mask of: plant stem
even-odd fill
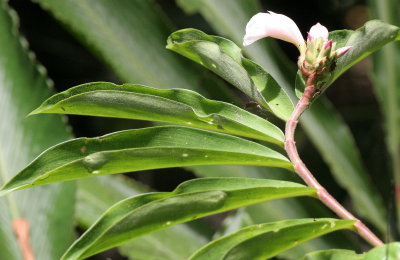
[[[289,120],[287,122],[285,130],[285,149],[287,152],[296,172],[305,182],[308,186],[316,189],[318,198],[328,207],[343,219],[354,220],[356,221],[355,228],[358,233],[362,237],[373,246],[379,246],[384,243],[372,233],[360,220],[356,218],[334,199],[318,182],[299,157],[294,140],[294,134],[300,115],[306,110],[310,103],[310,100],[316,92],[315,79],[316,74],[315,72],[308,76],[304,93],[297,105]]]

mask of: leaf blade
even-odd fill
[[[269,122],[261,118],[228,103],[210,100],[192,91],[181,89],[161,90],[134,84],[125,84],[121,86],[104,82],[98,82],[77,86],[56,95],[48,99],[38,108],[30,114],[48,113],[71,114],[137,119],[172,123],[191,126],[214,131],[223,132],[274,143],[283,146],[284,136],[281,130]]]
[[[268,73],[259,65],[243,57],[240,48],[232,42],[224,38],[208,35],[196,29],[185,29],[174,32],[170,35],[167,41],[167,48],[176,52],[198,63],[214,72],[236,87],[262,106],[273,113],[282,120],[288,120],[293,110],[293,105],[290,99],[282,88],[278,84],[272,76]]]
[[[211,254],[212,259],[264,259],[272,257],[283,251],[288,249],[308,240],[333,231],[347,228],[352,229],[355,221],[328,219],[297,219],[263,224],[246,227],[234,233],[214,241],[203,247],[189,259],[196,260],[209,259]]]
[[[196,165],[238,164],[280,167],[290,170],[294,167],[285,156],[271,149],[256,143],[239,138],[224,134],[184,127],[164,126],[141,129],[123,131],[96,138],[80,138],[62,143],[51,148],[46,151],[0,189],[0,194],[4,194],[16,189],[19,189],[56,182],[94,176],[94,175],[118,173],[141,170]]]
[[[125,241],[155,230],[208,215],[252,204],[270,200],[295,196],[316,196],[315,189],[294,183],[266,180],[242,178],[204,178],[188,181],[178,186],[172,193],[152,193],[129,198],[114,205],[79,239],[74,243],[62,259],[82,259],[95,253],[117,245]]]

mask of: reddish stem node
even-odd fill
[[[19,246],[20,246],[23,257],[24,260],[34,260],[34,256],[32,248],[30,243],[29,236],[29,222],[25,219],[14,219],[12,223],[14,231],[15,234],[18,240]]]
[[[313,97],[316,91],[315,82],[316,73],[314,72],[308,76],[306,83],[304,94],[303,94],[289,120],[287,121],[285,131],[285,150],[287,151],[288,155],[294,166],[295,171],[304,181],[308,186],[316,189],[318,197],[323,203],[343,219],[354,220],[356,221],[355,226],[356,230],[359,234],[362,237],[373,246],[378,246],[383,245],[383,242],[378,238],[358,219],[349,212],[326,191],[319,183],[301,160],[297,151],[294,140],[294,134],[300,115],[306,110],[310,103],[311,98]]]

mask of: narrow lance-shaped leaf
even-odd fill
[[[321,93],[333,83],[337,78],[351,67],[367,56],[369,55],[388,43],[394,41],[398,41],[400,38],[400,33],[399,35],[400,28],[396,26],[388,24],[378,20],[372,20],[365,23],[365,25],[355,31],[349,30],[341,30],[330,32],[329,37],[332,41],[337,43],[337,49],[346,46],[353,46],[345,55],[338,59],[334,70],[328,81],[323,85]],[[296,93],[300,98],[304,89],[304,82],[301,78],[298,72],[296,80]]]
[[[185,29],[172,33],[168,39],[167,48],[187,57],[211,70],[223,78],[236,87],[262,106],[273,113],[278,117],[284,120],[288,120],[293,110],[293,104],[283,89],[278,84],[272,76],[268,73],[259,65],[243,57],[240,48],[231,41],[221,37],[211,36],[194,29]]]
[[[105,175],[89,179],[80,180],[78,183],[77,201],[75,211],[76,218],[79,226],[83,229],[87,229],[111,206],[121,200],[146,192],[150,192],[149,188],[123,175]],[[207,243],[208,238],[199,233],[188,225],[184,224],[172,226],[138,238],[128,242],[118,247],[120,254],[133,260],[161,259],[166,260],[185,260],[200,247]]]
[[[248,137],[274,143],[283,146],[284,136],[280,129],[267,121],[253,114],[227,103],[209,100],[192,91],[183,89],[161,90],[133,84],[125,84],[121,86],[104,82],[98,82],[81,85],[55,95],[47,100],[30,114],[47,113],[73,114],[149,120],[185,125],[222,132]]]
[[[221,238],[210,243],[202,248],[191,257],[190,260],[204,260],[208,259],[225,260],[267,259],[306,241],[331,232],[342,229],[353,229],[353,225],[356,221],[329,219],[297,219],[256,225],[247,227],[227,236]]]
[[[202,178],[185,182],[169,193],[153,193],[136,196],[122,201],[116,204],[104,213],[102,217],[84,234],[71,246],[62,259],[69,260],[82,259],[120,244],[126,241],[150,232],[194,219],[244,206],[271,200],[299,196],[316,196],[315,189],[303,186],[299,184],[281,181],[243,178]]]
[[[62,143],[47,150],[0,189],[0,195],[15,190],[34,186],[104,174],[110,174],[151,169],[197,165],[236,164],[279,167],[292,170],[293,166],[285,156],[271,149],[256,143],[232,136],[208,131],[184,127],[167,126],[123,131],[95,138],[80,138]]]

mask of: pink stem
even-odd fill
[[[287,152],[296,172],[305,182],[308,186],[316,189],[318,197],[322,202],[339,216],[344,219],[355,220],[355,227],[360,236],[362,237],[372,245],[377,246],[383,245],[383,242],[372,233],[360,220],[356,218],[334,199],[317,181],[301,160],[297,151],[294,140],[294,134],[300,115],[306,110],[310,103],[310,100],[315,93],[315,87],[314,82],[316,73],[315,72],[308,76],[304,93],[297,105],[289,120],[287,122],[285,130],[285,149]]]

